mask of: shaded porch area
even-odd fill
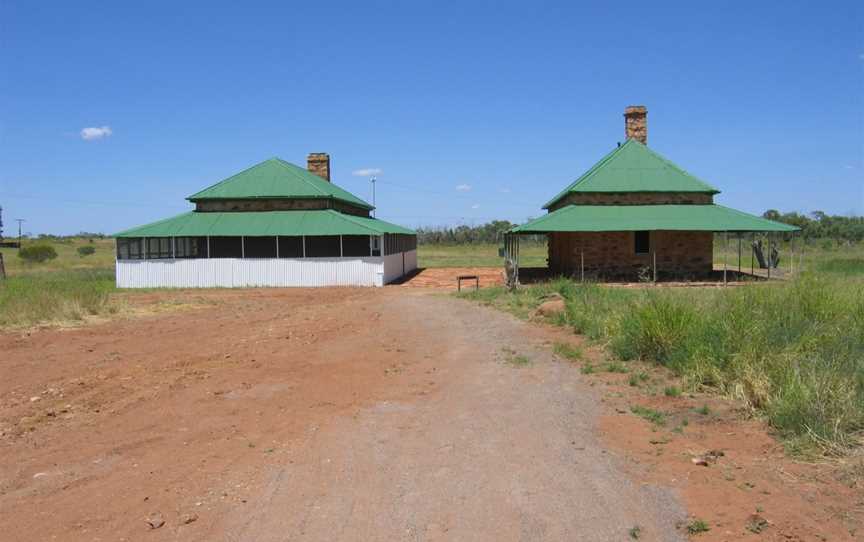
[[[778,277],[779,245],[784,237],[790,240],[787,258],[791,273],[795,264],[794,235],[798,228],[757,217],[718,205],[694,205],[569,205],[509,231],[503,239],[502,254],[505,258],[505,281],[509,286],[562,276],[579,280],[615,283],[718,283],[753,281]],[[544,234],[548,237],[548,269],[541,271],[521,269],[519,257],[520,236]],[[730,260],[730,238],[737,245],[736,258]],[[718,263],[716,247],[719,243],[721,249]]]

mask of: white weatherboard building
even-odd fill
[[[325,153],[309,154],[307,170],[276,158],[265,161],[186,198],[197,206],[193,211],[116,234],[116,281],[119,288],[198,287],[243,287],[382,286],[412,272],[417,266],[415,231],[368,216],[373,206],[330,182],[330,159]]]

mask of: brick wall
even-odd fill
[[[196,202],[196,211],[212,212],[243,211],[305,210],[334,209],[341,212],[357,216],[369,217],[369,210],[353,206],[343,202],[326,198],[319,199],[248,199],[226,200],[208,200]]]
[[[568,194],[549,208],[550,212],[571,204],[584,205],[635,205],[658,204],[713,204],[713,195],[709,193],[679,192],[645,192],[605,193],[575,192]]]
[[[651,268],[653,261],[652,252],[656,253],[658,276],[665,278],[697,278],[711,273],[713,256],[713,234],[709,232],[669,231],[651,231],[650,236],[650,252],[646,254],[635,254],[634,232],[562,232],[549,234],[548,252],[550,269],[555,272],[578,277],[581,273],[581,258],[584,253],[584,265],[586,277],[601,279],[636,279],[643,268]]]

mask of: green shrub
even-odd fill
[[[41,263],[57,258],[57,252],[52,246],[43,244],[34,244],[30,245],[22,246],[18,252],[18,256],[26,262],[29,263]]]
[[[80,257],[84,257],[86,256],[93,255],[96,251],[95,247],[91,245],[84,245],[86,246],[81,246],[77,248],[77,252]]]

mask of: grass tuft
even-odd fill
[[[624,374],[629,372],[628,367],[622,363],[617,361],[614,361],[606,363],[605,368],[607,372]]]
[[[665,425],[666,421],[666,415],[662,412],[646,407],[637,405],[632,407],[631,408],[631,412],[657,425]]]
[[[554,353],[571,361],[577,361],[582,359],[584,354],[582,349],[567,343],[555,343],[554,348],[553,346]]]
[[[680,397],[681,395],[681,389],[675,386],[669,386],[664,389],[664,395],[668,397]]]
[[[692,535],[697,534],[708,532],[710,528],[707,523],[703,520],[699,519],[694,519],[688,523],[686,527],[687,533]]]

